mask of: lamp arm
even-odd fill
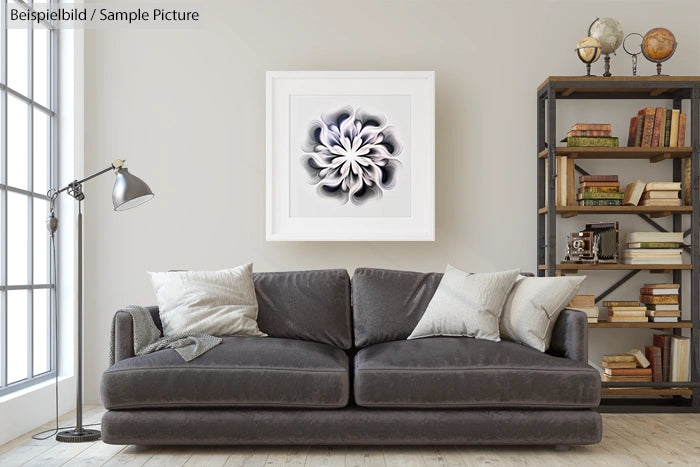
[[[56,191],[57,194],[68,190],[73,189],[81,184],[98,176],[111,170],[122,168],[125,162],[124,160],[116,159],[110,166],[106,168],[92,174],[80,180],[75,180],[64,187]]]

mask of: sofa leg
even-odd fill
[[[556,445],[554,446],[554,450],[558,452],[564,452],[569,450],[569,445],[561,444],[560,445]]]

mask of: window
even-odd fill
[[[55,185],[56,163],[56,31],[47,29],[46,24],[34,25],[32,29],[7,29],[6,24],[6,6],[9,0],[1,0],[0,21],[2,25],[0,36],[0,395],[22,388],[53,376],[56,370],[56,357],[54,353],[53,330],[56,324],[51,304],[55,283],[52,272],[51,248],[45,222],[49,210],[48,189]],[[31,1],[14,0],[15,4],[29,9]]]

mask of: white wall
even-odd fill
[[[210,1],[206,26],[196,30],[87,31],[86,35],[85,80],[85,174],[105,167],[116,157],[126,158],[131,171],[149,183],[157,198],[142,207],[121,213],[112,212],[110,198],[112,180],[105,176],[86,185],[86,401],[99,402],[99,376],[107,364],[109,325],[114,311],[127,304],[153,304],[155,300],[145,272],[178,268],[216,269],[253,261],[257,271],[329,268],[379,267],[441,272],[447,262],[471,271],[490,271],[519,267],[533,272],[536,261],[535,111],[537,86],[549,75],[581,75],[585,68],[574,55],[574,46],[597,16],[617,17],[626,31],[644,32],[658,25],[673,29],[680,45],[675,56],[663,66],[670,75],[700,75],[698,2],[659,1],[452,1],[360,0],[349,2],[314,0]],[[436,241],[432,243],[269,243],[265,241],[265,70],[436,70]],[[577,120],[609,120],[624,141],[630,116],[644,104],[630,103],[620,107],[604,103],[580,102],[575,110],[562,104],[560,133]],[[591,356],[601,355],[599,344],[615,338],[612,351],[646,343],[647,333],[593,331]],[[631,58],[622,52],[612,58],[612,73],[631,75]],[[601,291],[617,274],[586,282],[585,292]],[[655,67],[640,57],[639,74],[650,75]],[[574,219],[575,227],[598,219]],[[594,65],[594,73],[601,74],[602,62]]]

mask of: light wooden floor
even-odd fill
[[[27,465],[56,466],[62,465],[181,466],[281,466],[285,465],[364,466],[393,466],[550,465],[625,466],[676,464],[700,465],[700,414],[663,414],[635,415],[603,414],[604,430],[603,441],[597,445],[573,447],[567,452],[556,452],[550,447],[291,447],[149,447],[107,445],[99,441],[90,443],[58,443],[53,438],[43,441],[31,440],[31,434],[56,425],[48,424],[0,447],[0,467]],[[98,422],[103,411],[101,407],[86,407],[84,411],[84,424]],[[74,421],[74,413],[61,418],[61,426],[70,426]]]

